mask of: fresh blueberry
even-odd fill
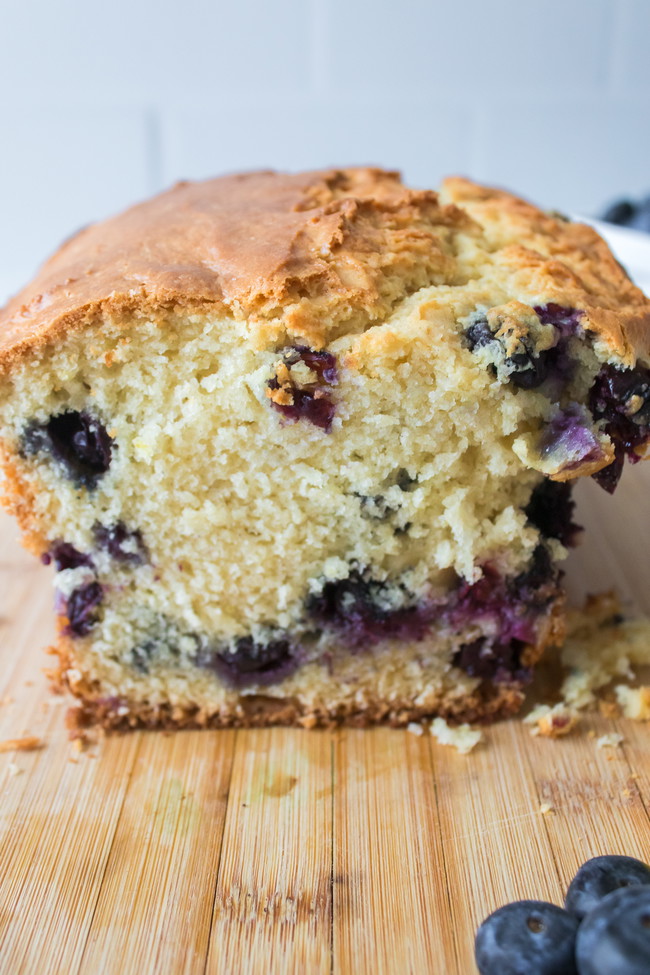
[[[579,920],[595,908],[605,896],[620,888],[643,885],[650,885],[650,867],[635,858],[617,855],[594,857],[582,865],[569,886],[565,901],[565,908]]]
[[[66,632],[74,636],[80,637],[88,634],[97,621],[98,616],[97,610],[103,599],[103,590],[100,584],[95,581],[79,587],[72,591],[65,601],[63,608],[68,620]]]
[[[578,921],[564,910],[552,904],[533,900],[523,900],[506,905],[489,916],[478,929],[475,944],[475,956],[480,975],[577,975],[574,954]]]
[[[524,511],[529,521],[540,533],[545,538],[555,538],[568,547],[575,545],[577,537],[582,529],[572,521],[576,502],[572,501],[572,486],[570,482],[559,482],[544,479],[536,486]]]
[[[141,532],[137,529],[131,531],[123,522],[119,521],[108,526],[97,523],[93,526],[93,533],[96,545],[107,551],[112,558],[119,562],[135,565],[141,564],[147,560],[147,550],[144,544]]]
[[[93,560],[90,555],[80,552],[71,544],[61,540],[56,540],[47,552],[40,557],[43,564],[48,565],[53,562],[57,572],[69,569],[74,569],[83,566],[94,568]]]
[[[626,200],[618,201],[608,207],[600,218],[608,222],[628,227],[650,233],[650,196],[638,202]]]
[[[604,897],[584,919],[579,927],[576,942],[576,959],[579,975],[650,975],[650,886],[634,886],[616,890]]]
[[[78,486],[93,488],[110,467],[113,444],[103,424],[87,412],[67,411],[50,418],[45,424],[33,423],[28,426],[23,435],[23,447],[27,455],[47,451],[62,465],[70,479]]]
[[[636,214],[637,208],[630,200],[620,200],[608,206],[603,213],[601,219],[607,222],[623,226],[630,226]]]
[[[300,650],[287,639],[281,638],[262,643],[255,641],[251,635],[236,640],[232,649],[216,649],[205,646],[198,651],[195,660],[196,666],[213,671],[231,686],[239,688],[257,684],[268,685],[279,682],[289,676],[300,664],[302,657]]]

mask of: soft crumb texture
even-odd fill
[[[523,719],[525,723],[531,725],[531,735],[553,738],[562,737],[570,733],[580,721],[580,716],[574,709],[566,707],[562,702],[553,706],[542,704],[538,705]]]
[[[596,745],[599,749],[608,748],[618,748],[625,740],[623,735],[619,733],[610,733],[599,737],[596,740]]]
[[[27,545],[54,569],[59,632],[57,681],[82,701],[78,724],[97,721],[108,727],[368,723],[406,724],[437,715],[455,721],[488,721],[517,711],[543,649],[562,640],[564,615],[558,564],[576,538],[570,480],[593,474],[608,491],[614,490],[626,457],[636,463],[650,438],[648,363],[650,304],[627,278],[593,229],[555,219],[507,194],[450,179],[439,194],[408,190],[394,173],[355,169],[295,175],[260,173],[182,186],[72,239],[0,316],[0,437],[5,457],[5,501],[21,523]]]
[[[435,737],[439,744],[452,746],[461,754],[467,754],[483,740],[485,734],[479,729],[475,729],[466,724],[451,727],[443,718],[435,718],[430,727],[430,732]]]
[[[14,751],[30,751],[37,750],[43,747],[44,743],[42,739],[33,736],[14,739],[8,739],[0,742],[0,753],[4,753]]]
[[[631,687],[627,685],[617,685],[614,689],[617,703],[619,706],[623,717],[633,720],[642,721],[646,721],[650,720],[650,687],[646,686],[635,687]]]
[[[579,709],[591,706],[596,702],[595,692],[617,678],[634,679],[633,667],[650,664],[650,620],[646,618],[623,620],[620,615],[620,608],[615,596],[610,593],[595,597],[590,597],[583,610],[570,611],[568,617],[567,638],[561,649],[561,662],[569,670],[560,691],[565,705]]]

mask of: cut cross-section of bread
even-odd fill
[[[395,174],[370,168],[287,175],[264,172],[183,185],[73,237],[0,315],[0,405],[6,503],[19,519],[27,546],[56,569],[59,680],[80,698],[81,717],[110,727],[406,721],[427,715],[486,721],[515,711],[544,647],[562,638],[564,615],[558,564],[576,538],[570,481],[589,474],[612,492],[626,457],[639,460],[650,437],[650,306],[591,228],[548,215],[509,194],[451,178],[438,193],[407,190]]]

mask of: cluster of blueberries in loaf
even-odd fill
[[[650,369],[641,365],[633,369],[621,369],[609,364],[603,365],[588,393],[587,408],[576,402],[563,403],[563,393],[574,377],[579,364],[571,349],[571,340],[580,333],[582,312],[550,303],[533,309],[541,326],[552,326],[553,332],[549,342],[546,334],[544,347],[540,347],[532,331],[518,331],[514,336],[503,328],[494,330],[486,316],[479,312],[474,315],[465,332],[467,344],[471,351],[488,348],[498,354],[489,367],[504,380],[521,389],[541,389],[558,408],[542,433],[540,448],[541,454],[568,453],[577,459],[564,470],[604,458],[603,450],[594,430],[605,432],[614,447],[614,459],[591,476],[607,491],[612,494],[620,478],[626,456],[633,464],[642,458],[639,449],[650,441]]]

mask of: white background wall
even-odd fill
[[[620,195],[650,194],[650,0],[182,0],[0,0],[0,299],[23,284],[44,256],[74,230],[184,177],[203,177],[241,168],[275,167],[297,169],[334,163],[373,162],[402,169],[413,185],[434,185],[444,173],[460,172],[515,189],[546,205],[589,214]]]

